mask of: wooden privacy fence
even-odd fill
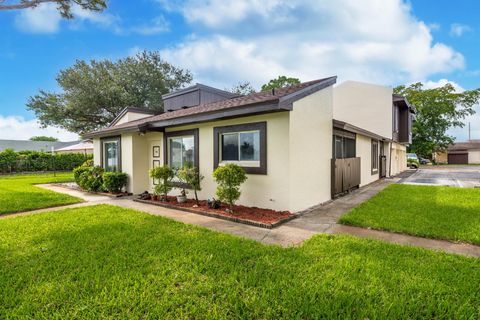
[[[332,159],[332,198],[336,196],[359,186],[360,184],[360,173],[361,175],[360,158],[358,157],[356,158]]]

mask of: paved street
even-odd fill
[[[480,186],[480,166],[462,166],[446,166],[422,167],[413,174],[406,178],[401,180],[399,183],[405,184],[426,185],[451,186],[458,187],[472,188],[476,186]]]

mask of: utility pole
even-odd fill
[[[468,126],[468,131],[469,141],[471,141],[471,124],[469,121]]]

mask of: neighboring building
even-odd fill
[[[66,142],[59,142],[41,141],[19,140],[0,140],[0,152],[1,152],[7,149],[12,149],[15,151],[35,151],[52,152],[50,151],[73,145],[78,143],[78,141]]]
[[[406,148],[411,138],[411,123],[415,110],[403,97],[394,96],[391,88],[350,81],[334,86],[337,77],[330,77],[284,88],[242,96],[235,96],[227,92],[201,85],[163,96],[171,111],[156,115],[137,114],[138,119],[126,122],[121,120],[107,128],[85,135],[94,142],[94,163],[110,170],[121,170],[129,175],[128,191],[138,194],[146,190],[152,191],[154,183],[147,173],[152,167],[165,164],[177,167],[189,162],[197,166],[204,178],[199,196],[204,199],[214,196],[216,188],[212,173],[216,167],[228,162],[237,163],[247,171],[248,179],[242,186],[242,194],[239,204],[297,212],[327,201],[346,190],[371,183],[383,177],[394,175],[406,169]],[[194,91],[195,100],[184,96]],[[209,96],[209,102],[202,102],[201,96]]]
[[[75,153],[79,153],[87,155],[92,154],[93,154],[93,142],[90,140],[85,140],[87,141],[82,141],[73,145],[69,145],[69,146],[57,149],[55,149],[55,153],[60,154]]]
[[[480,164],[480,140],[472,140],[465,142],[458,142],[453,144],[447,148],[446,156],[448,164]]]

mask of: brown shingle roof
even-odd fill
[[[299,84],[283,88],[275,89],[274,92],[270,91],[260,92],[234,98],[222,100],[217,102],[202,104],[194,107],[167,112],[161,114],[140,119],[105,128],[98,131],[86,134],[85,137],[92,137],[98,135],[106,134],[112,132],[117,132],[123,130],[134,129],[155,122],[179,118],[201,114],[217,112],[235,108],[259,105],[260,106],[269,103],[278,103],[280,99],[297,92],[320,83],[335,81],[337,77],[330,77],[328,78],[320,79]]]

